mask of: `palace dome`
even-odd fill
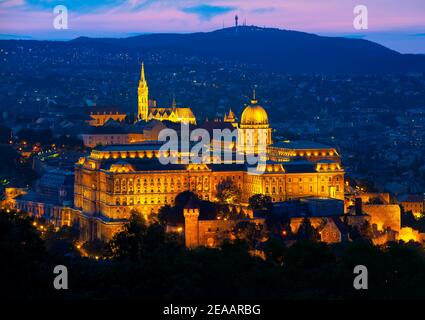
[[[259,105],[257,105],[255,100],[252,100],[250,105],[247,106],[244,110],[241,117],[241,125],[267,125],[269,124],[268,120],[268,116],[267,113],[263,107]]]

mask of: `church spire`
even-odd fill
[[[138,118],[143,120],[148,121],[149,108],[148,87],[145,76],[144,67],[144,63],[142,62],[141,72],[140,77],[138,88]]]
[[[176,104],[175,95],[173,94],[172,104],[172,108],[175,109],[176,108]]]
[[[144,63],[142,62],[141,72],[141,76],[140,79],[142,82],[146,82],[145,77],[144,67]]]

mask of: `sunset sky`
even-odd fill
[[[208,1],[186,0],[109,0],[99,1],[65,0],[61,1],[47,0],[42,1],[28,0],[0,0],[0,38],[45,39],[71,39],[82,35],[97,37],[122,37],[145,33],[177,32],[182,33],[213,30],[234,25],[234,16],[238,14],[240,25],[246,20],[247,25],[274,27],[316,33],[321,35],[358,37],[375,41],[403,53],[425,53],[425,0],[269,0],[214,0]],[[369,29],[358,31],[353,28],[353,8],[358,4],[366,5],[369,12]],[[53,28],[53,8],[60,4],[65,5],[69,12],[69,30],[57,30]]]

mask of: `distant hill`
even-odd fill
[[[165,51],[184,58],[196,57],[241,63],[269,71],[297,73],[359,74],[425,72],[425,55],[401,54],[376,43],[367,40],[338,37],[327,37],[301,32],[251,26],[240,26],[208,32],[184,34],[147,34],[124,38],[94,38],[82,37],[69,41],[4,40],[0,40],[0,48],[16,49],[21,47],[41,49],[40,54],[63,57],[81,47],[93,49],[102,55],[108,52],[121,53],[132,53],[133,58],[141,53],[159,53]],[[93,63],[87,60],[87,64]]]
[[[167,50],[186,55],[193,55],[201,57],[214,57],[242,63],[253,64],[266,69],[286,72],[303,73],[384,73],[425,72],[425,55],[401,54],[376,43],[367,40],[338,37],[327,37],[301,32],[251,26],[240,26],[236,31],[235,27],[222,29],[211,32],[184,34],[149,34],[117,39],[107,38],[93,38],[81,37],[69,42],[76,45],[81,44],[88,46],[112,46],[117,49],[121,47],[131,50]]]

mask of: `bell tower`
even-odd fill
[[[139,81],[138,92],[138,109],[137,118],[140,120],[148,121],[148,111],[149,113],[148,107],[149,109],[148,100],[148,86],[145,78],[144,67],[144,63],[142,63],[141,72],[141,76]]]

